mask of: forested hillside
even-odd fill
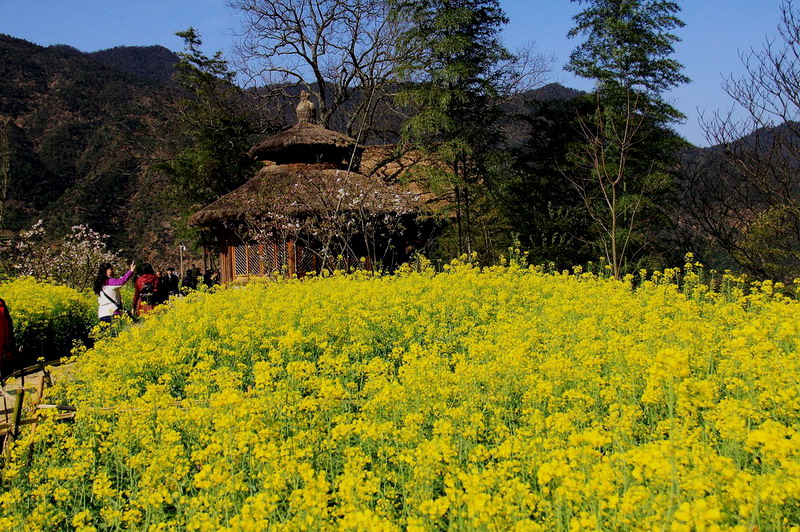
[[[175,53],[161,46],[144,46],[138,47],[122,46],[112,48],[89,53],[88,56],[112,68],[126,72],[142,78],[153,80],[168,84],[174,84],[173,75],[175,71],[175,65],[180,59]]]
[[[84,54],[68,47],[45,48],[7,36],[0,36],[0,118],[6,126],[10,151],[10,180],[5,201],[4,229],[16,230],[27,227],[40,218],[44,218],[49,231],[59,233],[72,225],[82,223],[111,236],[110,244],[116,248],[131,250],[170,244],[170,216],[161,192],[162,184],[151,166],[165,145],[161,140],[169,134],[169,109],[176,96],[174,89],[164,81],[165,50],[155,47],[125,52],[120,48],[93,54]],[[102,63],[111,57],[118,69]],[[155,81],[147,77],[160,77],[163,81]]]

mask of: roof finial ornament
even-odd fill
[[[313,102],[309,100],[309,95],[306,90],[302,90],[300,94],[300,101],[296,109],[297,120],[298,124],[308,123],[315,124],[315,106]]]

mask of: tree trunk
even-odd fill
[[[466,253],[470,256],[472,252],[471,241],[471,229],[470,210],[469,195],[467,186],[465,185],[463,192],[464,198],[465,222],[465,226],[464,230],[465,236]]]
[[[457,233],[458,249],[458,255],[460,256],[463,252],[463,240],[462,225],[461,212],[460,193],[460,189],[458,185],[455,186],[456,210]]]

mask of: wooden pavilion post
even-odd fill
[[[286,244],[287,246],[287,258],[288,272],[288,276],[291,277],[296,274],[296,264],[295,243],[293,239],[289,239]]]

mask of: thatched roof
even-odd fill
[[[251,218],[269,218],[277,220],[314,212],[344,212],[355,209],[376,212],[403,213],[418,209],[429,200],[412,187],[387,183],[378,175],[368,176],[338,168],[331,164],[283,164],[266,166],[245,184],[192,215],[189,219],[190,224],[196,226],[209,226],[226,222],[241,222]]]
[[[309,123],[300,123],[271,137],[256,145],[249,151],[249,155],[257,160],[266,161],[273,161],[279,164],[294,163],[303,163],[312,164],[321,162],[338,164],[349,159],[355,150],[360,153],[361,148],[357,147],[356,141],[349,136],[327,129],[320,125]]]

